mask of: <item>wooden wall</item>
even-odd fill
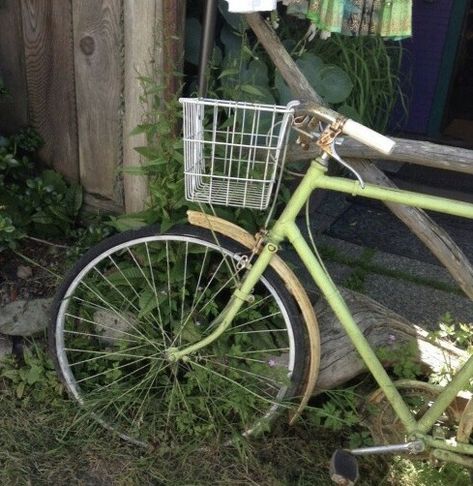
[[[129,137],[130,132],[142,119],[144,107],[138,74],[150,74],[150,66],[159,66],[152,72],[158,72],[163,69],[174,69],[182,53],[185,0],[0,0],[0,73],[12,98],[0,106],[0,133],[10,133],[27,124],[36,128],[45,140],[40,156],[44,162],[64,174],[69,180],[81,183],[85,190],[87,204],[98,209],[121,211],[134,211],[142,209],[147,193],[146,179],[134,176],[123,176],[121,167],[140,164],[140,157],[133,148],[146,143],[141,137]]]

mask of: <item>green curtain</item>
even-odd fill
[[[363,35],[375,35],[395,39],[401,39],[412,35],[412,0],[310,0],[307,16],[320,30],[354,36]]]

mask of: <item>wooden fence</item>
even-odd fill
[[[63,174],[68,180],[81,183],[85,190],[87,204],[100,210],[131,211],[142,209],[146,196],[147,184],[143,178],[122,175],[121,167],[140,164],[140,157],[133,148],[145,144],[143,138],[127,136],[143,117],[143,105],[140,100],[141,90],[138,74],[150,74],[151,65],[154,73],[173,70],[182,52],[185,12],[185,0],[0,0],[0,74],[12,98],[0,106],[0,132],[8,133],[28,124],[36,128],[46,142],[40,153],[42,160]],[[173,89],[172,81],[167,80],[167,93]]]

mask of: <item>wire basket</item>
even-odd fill
[[[269,205],[281,162],[284,158],[290,117],[292,113],[291,104],[286,107],[280,106],[208,99],[180,98],[183,107],[185,179],[186,199],[190,201],[236,207],[259,209],[266,209]]]

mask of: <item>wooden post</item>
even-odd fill
[[[473,268],[464,254],[446,232],[441,230],[420,210],[392,203],[387,206],[408,226],[411,231],[419,237],[442,263],[467,295],[473,299]],[[312,100],[318,103],[322,103],[321,98],[317,95],[286,50],[270,25],[264,21],[259,14],[247,14],[245,18],[266,50],[295,96],[308,101]],[[367,182],[380,182],[391,187],[397,187],[385,175],[382,171],[369,162],[364,162],[362,166],[360,162],[354,162],[355,168],[363,171],[363,176]],[[430,238],[435,234],[435,239]]]
[[[163,12],[162,16],[163,22],[163,70],[166,74],[167,80],[165,78],[166,88],[164,93],[165,99],[169,100],[180,91],[182,80],[178,73],[182,72],[184,57],[184,41],[186,10],[186,4],[185,0],[162,0],[163,8]]]
[[[40,151],[41,157],[72,181],[79,181],[76,125],[76,112],[74,90],[74,73],[72,39],[72,10],[70,1],[52,2],[48,0],[21,0],[22,23],[26,69],[28,100],[29,122],[38,130],[46,143]]]
[[[123,166],[128,167],[139,166],[143,162],[142,158],[133,147],[146,145],[147,141],[145,135],[129,136],[130,132],[141,122],[147,107],[147,100],[143,100],[143,91],[137,76],[145,75],[155,79],[156,83],[163,87],[162,96],[164,100],[170,99],[179,91],[180,79],[174,74],[182,68],[183,39],[185,16],[185,2],[181,0],[177,1],[165,0],[125,0],[124,4],[125,58],[124,89],[125,105]],[[143,210],[148,196],[148,182],[146,177],[124,174],[124,195],[126,212],[133,212]]]
[[[125,48],[124,71],[124,93],[125,109],[123,125],[123,168],[139,167],[142,163],[143,159],[134,148],[138,146],[144,146],[147,142],[145,134],[130,136],[131,131],[141,123],[147,106],[143,91],[143,87],[139,77],[143,76],[152,77],[151,69],[161,70],[162,66],[160,56],[156,56],[157,47],[162,43],[161,29],[158,23],[158,17],[162,8],[162,0],[142,0],[138,2],[134,0],[124,0],[124,42]],[[143,210],[148,196],[148,181],[147,176],[131,175],[124,172],[124,195],[125,211],[129,213]]]
[[[123,44],[121,22],[122,13],[120,0],[82,0],[73,2],[74,60],[76,79],[75,85],[76,89],[80,172],[80,180],[85,190],[99,199],[112,200],[119,209],[122,205],[122,198],[119,183],[119,175],[118,170],[122,155],[122,95],[123,83],[122,48]],[[57,5],[64,2],[52,2]]]

